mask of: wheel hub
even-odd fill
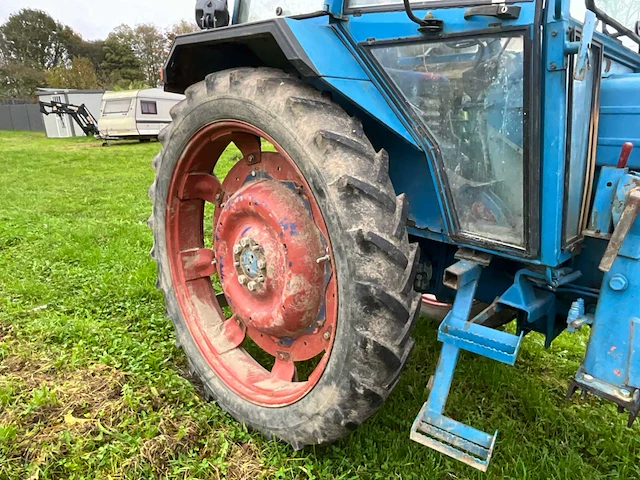
[[[234,262],[238,276],[238,282],[242,285],[246,286],[249,291],[256,291],[259,286],[265,282],[267,273],[266,266],[266,259],[264,253],[264,249],[252,238],[247,236],[240,239],[240,241],[233,246]]]
[[[324,266],[315,261],[326,254],[319,232],[301,197],[294,188],[290,188],[281,182],[269,179],[254,179],[250,181],[235,192],[225,203],[216,221],[215,249],[220,281],[237,315],[244,323],[260,332],[280,339],[297,337],[311,327],[317,319],[324,294]],[[235,181],[231,171],[224,183]],[[233,263],[234,269],[225,268],[229,263]]]

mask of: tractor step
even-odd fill
[[[450,343],[461,349],[475,353],[509,365],[514,365],[516,361],[520,346],[522,342],[523,334],[518,336],[469,322],[463,322],[452,317],[447,319],[441,325],[439,332],[438,339],[443,343]]]
[[[414,422],[410,434],[412,440],[465,463],[486,473],[496,442],[497,430],[493,436],[445,416],[444,412],[460,351],[465,350],[511,365],[515,363],[523,337],[496,330],[476,323],[494,315],[503,307],[497,300],[483,312],[471,320],[470,315],[476,290],[484,263],[468,259],[463,259],[445,271],[445,283],[458,291],[452,309],[440,326],[438,338],[443,344],[435,375],[429,381],[430,395]]]
[[[486,473],[494,450],[498,431],[493,436],[440,414],[433,413],[428,411],[426,402],[416,418],[411,429],[410,438],[415,441],[434,450],[451,457]]]

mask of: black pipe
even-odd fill
[[[407,15],[409,19],[418,24],[421,26],[425,26],[427,23],[423,20],[417,17],[413,12],[410,4],[410,0],[403,0],[404,2],[404,7]]]

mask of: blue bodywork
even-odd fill
[[[521,9],[516,20],[477,15],[464,18],[471,2],[430,2],[429,10],[415,8],[415,16],[443,20],[442,32],[421,34],[398,2],[392,6],[349,9],[346,1],[326,0],[324,12],[297,18],[279,18],[254,27],[264,36],[273,27],[273,43],[285,53],[271,64],[267,57],[245,63],[296,68],[308,83],[333,95],[333,99],[358,118],[375,147],[389,152],[391,178],[397,193],[405,193],[410,203],[409,235],[421,244],[422,261],[433,274],[415,287],[454,305],[438,331],[443,348],[428,400],[412,427],[411,438],[485,471],[497,438],[442,415],[461,348],[509,364],[515,363],[522,336],[533,331],[545,335],[547,346],[567,327],[572,331],[591,324],[591,336],[585,359],[570,386],[569,394],[579,388],[613,401],[634,420],[640,409],[640,227],[633,193],[640,184],[640,94],[640,54],[594,29],[595,15],[588,11],[585,23],[570,17],[568,0],[526,1],[509,4]],[[504,308],[516,311],[517,333],[513,335],[483,326],[482,322]],[[486,170],[501,171],[505,177],[488,178],[475,169],[480,149]],[[227,46],[235,36],[249,36],[242,25],[222,29]],[[625,165],[619,165],[621,148],[626,141],[636,146]],[[469,318],[474,299],[491,305],[475,318]],[[486,129],[488,142],[467,141],[481,129]],[[166,70],[179,59],[176,43]],[[512,239],[501,233],[521,229]],[[474,221],[483,226],[474,232]],[[231,66],[244,62],[239,56]]]

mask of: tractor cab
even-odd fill
[[[543,334],[547,347],[561,332],[592,326],[585,360],[569,385],[569,397],[578,389],[614,402],[632,424],[640,410],[640,222],[640,22],[638,11],[603,0],[530,0],[501,2],[474,0],[237,0],[230,11],[225,0],[197,0],[196,20],[204,31],[176,38],[164,70],[165,90],[188,95],[166,132],[153,195],[161,284],[188,355],[214,397],[237,418],[298,447],[336,440],[372,414],[396,383],[412,345],[410,334],[423,293],[452,306],[437,331],[444,348],[429,387],[432,393],[413,424],[410,438],[481,470],[487,470],[497,438],[443,415],[461,349],[514,365],[525,334]],[[242,158],[223,180],[214,174],[215,161],[231,142],[239,148]],[[242,342],[249,337],[275,361],[269,368],[255,366]],[[206,201],[215,207],[212,248],[205,247],[202,220]],[[305,380],[298,374],[300,362],[321,358]],[[496,329],[513,321],[514,329]]]

